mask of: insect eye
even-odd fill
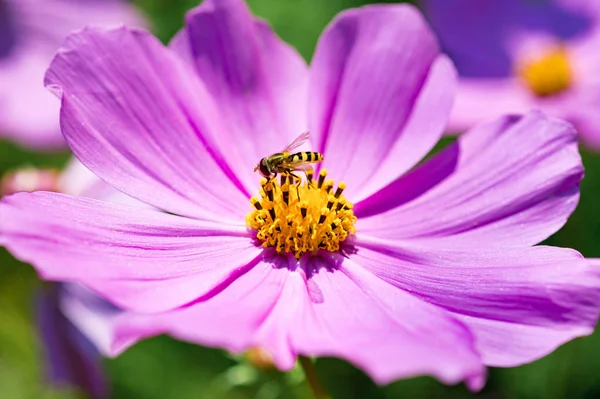
[[[263,158],[260,163],[259,168],[260,173],[265,177],[269,177],[271,174],[271,172],[267,164],[267,160],[264,158]]]

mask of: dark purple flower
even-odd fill
[[[65,38],[70,32],[91,24],[106,25],[143,25],[142,19],[133,6],[122,0],[0,0],[0,137],[5,137],[27,146],[38,148],[53,148],[64,146],[64,140],[60,132],[58,120],[59,104],[43,87],[43,76],[49,62]]]
[[[553,0],[535,1],[513,0],[422,0],[425,11],[441,41],[444,48],[455,62],[461,78],[456,102],[450,122],[450,130],[464,130],[503,113],[523,113],[533,109],[540,109],[550,115],[565,119],[574,124],[585,144],[600,149],[600,86],[600,57],[597,49],[600,44],[600,2],[593,0]]]
[[[113,321],[112,355],[145,337],[165,333],[181,339],[238,352],[257,347],[269,353],[278,368],[290,370],[298,354],[342,357],[364,369],[379,383],[426,373],[450,384],[465,380],[475,390],[485,382],[485,366],[511,367],[538,359],[570,339],[593,332],[600,304],[599,271],[574,250],[535,245],[560,229],[577,204],[583,170],[572,126],[536,112],[521,117],[510,116],[476,127],[439,154],[417,165],[441,137],[450,110],[457,75],[418,11],[407,5],[374,5],[340,13],[322,35],[310,68],[239,0],[208,0],[187,15],[186,26],[167,49],[146,32],[124,28],[115,30],[89,29],[70,37],[50,66],[46,82],[62,98],[61,119],[64,135],[78,158],[103,180],[127,194],[160,210],[146,209],[54,193],[19,193],[0,201],[0,242],[21,260],[31,262],[45,280],[80,282],[134,313],[123,313]],[[311,150],[322,152],[329,175],[346,185],[327,180],[323,171],[299,184],[259,181],[252,169],[261,158],[279,150],[306,129],[311,132]]]

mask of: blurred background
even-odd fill
[[[159,337],[139,343],[117,359],[105,359],[104,364],[110,385],[111,398],[195,398],[254,398],[263,399],[311,397],[300,370],[285,374],[272,370],[258,370],[244,358],[235,358],[220,350],[208,349],[176,341],[166,337]],[[512,369],[491,369],[488,383],[481,393],[474,395],[461,386],[447,387],[428,377],[399,381],[384,387],[377,387],[360,371],[338,359],[318,359],[316,368],[324,385],[334,398],[567,398],[600,398],[600,332],[592,336],[575,340],[535,363]],[[68,387],[52,388],[45,383],[43,352],[34,319],[36,290],[41,286],[32,268],[16,261],[4,250],[0,248],[0,399],[38,398],[76,398],[85,397],[82,393]],[[296,47],[306,59],[310,60],[320,32],[336,13],[346,8],[359,6],[369,2],[362,0],[248,0],[254,14],[266,18],[284,40]],[[576,249],[587,257],[600,257],[600,207],[596,198],[600,190],[600,155],[581,149],[587,173],[582,185],[580,205],[564,228],[548,240],[549,244]],[[148,17],[155,34],[166,43],[182,26],[184,13],[197,4],[199,0],[140,0],[134,3]],[[22,166],[63,167],[69,156],[67,152],[39,153],[23,149],[7,141],[0,141],[0,174]]]

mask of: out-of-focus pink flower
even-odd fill
[[[47,191],[58,191],[59,172],[55,169],[40,169],[32,167],[26,167],[4,174],[0,180],[0,196],[18,192]]]
[[[117,316],[111,350],[114,355],[144,337],[165,333],[181,339],[236,352],[258,347],[269,353],[277,367],[290,370],[298,354],[342,357],[363,368],[379,383],[426,373],[450,384],[465,380],[475,390],[485,382],[485,366],[516,366],[542,357],[566,341],[593,332],[600,306],[599,271],[574,250],[535,245],[560,229],[577,204],[583,170],[572,125],[537,113],[501,118],[471,130],[450,147],[415,168],[441,137],[451,108],[457,75],[419,13],[409,5],[376,5],[342,12],[322,34],[310,68],[239,0],[208,0],[187,15],[187,24],[167,49],[144,31],[88,29],[69,38],[47,72],[47,84],[62,98],[61,119],[64,135],[78,158],[103,180],[127,194],[160,210],[151,210],[55,193],[19,193],[0,201],[0,242],[21,260],[32,263],[44,279],[80,282],[134,313]],[[324,153],[323,165],[340,184],[326,179],[325,170],[296,186],[277,179],[259,184],[253,170],[258,160],[282,148],[305,129],[311,131],[312,149]]]
[[[593,0],[560,0],[538,1],[506,0],[501,1],[475,0],[421,0],[425,11],[444,48],[456,64],[460,77],[459,89],[449,126],[451,132],[461,131],[505,113],[523,113],[533,109],[540,109],[550,115],[564,119],[574,124],[586,145],[600,149],[600,56],[597,49],[600,44],[600,2]]]
[[[43,86],[43,76],[49,62],[65,38],[70,32],[91,24],[106,25],[124,25],[143,26],[143,21],[132,5],[123,0],[0,0],[0,137],[5,137],[26,146],[42,149],[59,148],[65,146],[59,127],[59,103]]]

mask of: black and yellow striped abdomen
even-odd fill
[[[300,152],[289,155],[286,161],[287,164],[296,164],[315,163],[323,161],[323,154],[316,152],[310,152]]]

